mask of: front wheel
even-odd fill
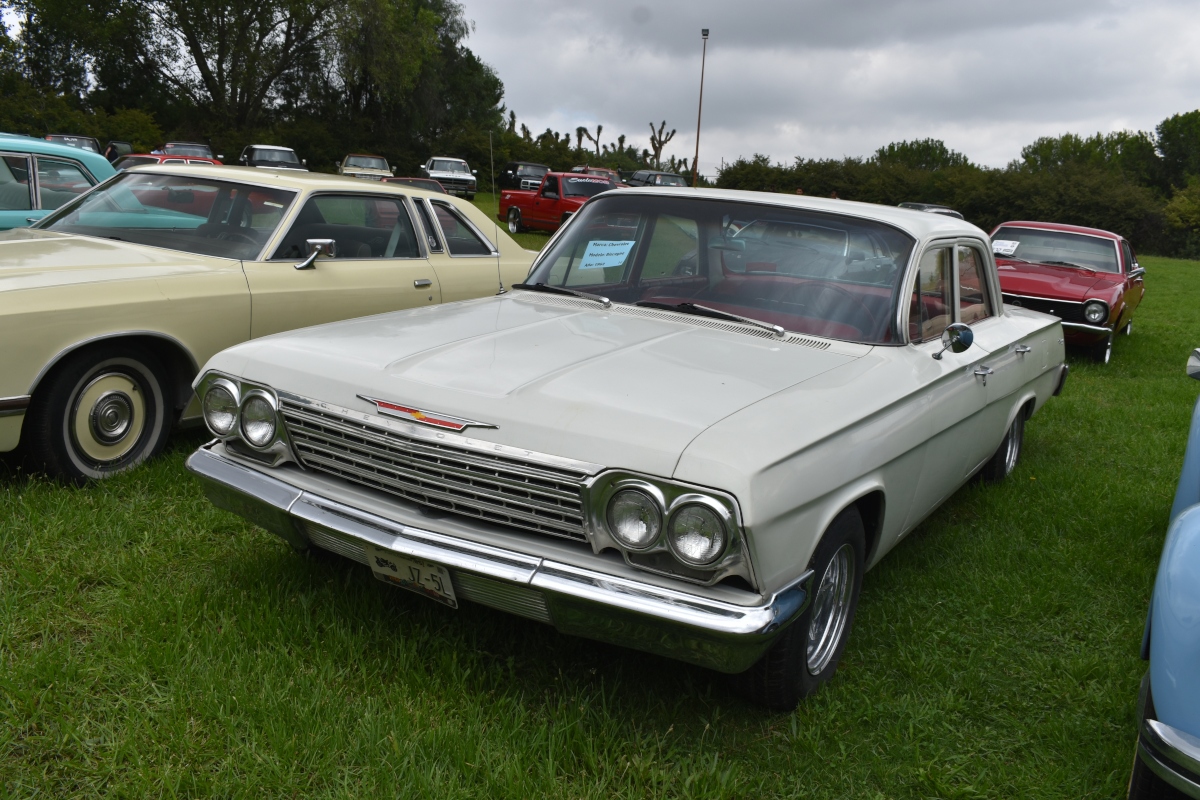
[[[470,201],[473,201],[475,197],[475,193],[472,192],[465,195],[466,199]]]
[[[1012,473],[1018,463],[1023,443],[1023,433],[1026,415],[1023,408],[1018,411],[999,448],[984,466],[980,473],[983,480],[988,483],[998,483]]]
[[[52,476],[74,484],[109,476],[132,467],[162,450],[172,426],[164,368],[154,355],[137,347],[92,347],[72,355],[54,371],[36,393],[25,431],[30,454],[39,467]]]
[[[735,690],[750,702],[775,710],[790,710],[833,677],[848,639],[861,589],[865,560],[865,529],[858,508],[852,507],[841,512],[826,530],[809,564],[814,573],[811,585],[813,595],[810,603],[802,615],[780,634],[768,652],[746,672],[733,676]]]
[[[524,230],[521,219],[521,214],[519,209],[515,207],[511,207],[508,212],[507,217],[507,226],[509,233],[514,235],[519,233]]]

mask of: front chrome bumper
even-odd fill
[[[1200,800],[1200,738],[1149,717],[1148,712],[1150,689],[1149,673],[1143,679],[1139,700],[1139,710],[1138,717],[1141,721],[1136,754],[1153,773],[1188,797]]]
[[[1068,322],[1063,321],[1061,324],[1064,330],[1068,332],[1087,333],[1102,334],[1106,335],[1114,333],[1112,326],[1099,326],[1082,323]]]
[[[548,623],[562,632],[648,651],[731,674],[747,669],[767,651],[776,636],[805,610],[810,598],[811,570],[761,605],[743,606],[604,573],[398,523],[295,487],[219,454],[209,444],[189,456],[186,467],[201,479],[206,494],[216,506],[233,512],[280,536],[298,549],[316,545],[366,564],[366,545],[382,547],[403,556],[438,563],[448,568],[458,597]]]

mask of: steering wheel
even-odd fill
[[[829,301],[821,299],[827,297],[831,293],[836,294],[858,308],[865,319],[870,322],[867,329],[855,324],[865,335],[876,328],[878,323],[876,317],[860,298],[843,288],[832,283],[822,282],[809,284],[812,300],[807,304],[820,318],[834,322],[842,322],[846,324],[853,324],[833,317],[830,312],[835,310]]]

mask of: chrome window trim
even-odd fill
[[[1003,303],[1001,298],[998,311],[995,300],[998,287],[998,272],[990,248],[984,246],[980,240],[969,238],[959,237],[955,247],[954,256],[954,292],[955,322],[960,321],[961,305],[961,280],[958,247],[973,247],[983,258],[984,268],[989,271],[986,277],[988,296],[988,315],[982,319],[976,320],[976,324],[1003,314]]]
[[[490,240],[471,220],[451,203],[437,199],[429,198],[428,202],[432,205],[441,205],[452,211],[458,219],[479,237],[491,249],[489,254],[452,254],[448,242],[443,234],[442,238],[445,243],[445,254],[452,258],[495,258],[500,255],[497,245]],[[436,220],[436,211],[434,214]]]
[[[904,279],[901,291],[896,292],[898,337],[904,345],[920,345],[928,343],[911,341],[909,330],[910,299],[918,276],[921,258],[931,250],[941,248],[951,248],[951,263],[952,279],[956,273],[954,249],[959,241],[959,237],[945,237],[930,240],[922,247],[914,247]],[[954,316],[957,322],[957,309]]]
[[[429,199],[425,197],[420,198],[412,197],[414,205],[420,209],[417,215],[420,219],[421,228],[425,231],[427,245],[431,237],[438,245],[438,249],[434,252],[431,247],[429,252],[443,255],[447,253],[446,247],[441,235],[440,226],[433,224],[434,213],[429,204]],[[433,229],[426,229],[427,223]]]
[[[0,397],[0,418],[11,416],[23,415],[29,407],[31,400],[31,395],[21,395],[10,397]]]
[[[33,154],[14,151],[8,151],[0,150],[0,157],[6,157],[23,158],[26,162],[26,168],[28,179],[27,187],[29,191],[30,199],[30,205],[28,209],[2,209],[8,211],[31,211],[40,210],[40,198],[39,194],[36,190],[36,169],[33,164]]]
[[[87,190],[79,194],[79,198],[87,195],[101,183],[82,163],[72,158],[63,156],[32,153],[30,155],[35,163],[31,175],[31,184],[36,186],[35,193],[37,205],[37,210],[43,210],[40,195],[40,171],[37,162],[44,158],[48,160],[58,160],[72,165],[78,168],[82,173],[93,185]],[[57,211],[57,209],[50,209],[50,211]]]
[[[351,191],[325,190],[317,190],[304,195],[303,202],[294,206],[294,210],[289,211],[286,228],[281,222],[276,238],[281,242],[286,237],[301,209],[309,200],[323,196],[366,197],[378,199],[398,200],[408,215],[415,233],[418,227],[413,210],[410,206],[410,197],[398,191],[365,191],[356,189]],[[322,262],[333,261],[406,261],[427,260],[428,250],[418,236],[418,256],[393,257],[349,258],[338,257],[322,260]],[[297,257],[265,258],[260,257],[259,261],[266,263],[290,263],[295,261]],[[278,247],[266,247],[266,253],[273,253]]]

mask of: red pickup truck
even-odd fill
[[[501,194],[498,212],[499,220],[506,223],[511,234],[530,229],[555,231],[591,197],[604,191],[616,188],[616,183],[607,176],[553,172],[545,174],[537,190],[504,190]]]

